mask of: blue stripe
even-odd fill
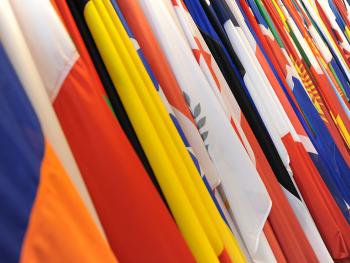
[[[210,187],[209,183],[205,176],[204,175],[203,180],[204,182],[206,187],[210,194],[220,214],[223,219],[228,227],[230,228],[230,227],[224,214],[213,192]]]
[[[10,263],[19,261],[22,244],[29,220],[39,181],[41,163],[44,152],[44,141],[39,122],[13,69],[0,43],[0,154],[0,243],[0,261]]]

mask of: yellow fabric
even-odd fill
[[[339,115],[335,116],[331,111],[331,115],[339,130],[348,148],[350,148],[350,135],[348,131],[345,126],[344,122],[343,121]]]
[[[350,41],[350,31],[348,27],[346,25],[345,27],[345,34],[347,38],[348,41]]]
[[[123,60],[120,54],[124,52],[119,50],[119,46],[124,46],[121,41],[113,43],[94,3],[90,0],[86,5],[84,11],[85,19],[109,73],[137,134],[153,169],[166,198],[170,208],[179,227],[193,254],[198,262],[219,262],[214,251],[184,190],[177,175],[176,168],[172,163],[166,149],[159,137],[160,133],[148,113],[146,106],[139,96],[137,90],[145,88],[141,86],[136,89],[133,80],[137,72],[129,72],[123,64]]]
[[[149,116],[155,117],[159,115],[161,119],[155,118],[154,123],[158,131],[164,129],[160,136],[163,142],[173,164],[176,168],[178,177],[187,195],[191,201],[191,203],[217,255],[221,254],[224,245],[233,262],[244,262],[244,259],[236,241],[227,226],[222,219],[203,182],[180,136],[177,131],[156,91],[150,78],[130,39],[109,0],[93,0],[105,24],[108,24],[107,29],[114,43],[118,43],[117,49],[126,49],[122,58],[124,62],[129,62],[128,70],[131,72],[140,96],[144,102],[149,102],[145,109],[149,110]],[[122,41],[124,46],[118,45]],[[162,128],[161,121],[164,125]],[[141,86],[145,89],[140,88]]]

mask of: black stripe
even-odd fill
[[[242,111],[248,122],[266,157],[279,183],[298,199],[301,199],[284,165],[272,140],[259,114],[256,109],[252,104],[250,99],[247,95],[237,77],[233,71],[230,62],[220,44],[216,42],[213,38],[201,30],[201,32],[210,50],[226,80]]]
[[[230,57],[242,76],[244,76],[246,72],[245,69],[241,63],[239,59],[231,45],[230,41],[223,28],[215,13],[214,12],[211,7],[207,6],[206,1],[207,0],[199,0],[202,5],[203,9],[206,13],[207,17],[211,24],[213,28],[224,45]]]

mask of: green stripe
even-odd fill
[[[265,8],[263,4],[260,0],[254,0],[259,9],[261,14],[265,20],[265,21],[269,27],[269,28],[271,31],[278,44],[281,48],[284,48],[284,45],[280,36],[276,29],[275,25],[274,25],[270,16]]]

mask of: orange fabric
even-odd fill
[[[42,163],[40,181],[36,198],[33,206],[28,228],[24,240],[20,261],[23,263],[46,262],[56,263],[63,262],[100,262],[113,263],[117,262],[108,244],[94,223],[73,185],[54,153],[49,144],[46,144],[44,157]]]

